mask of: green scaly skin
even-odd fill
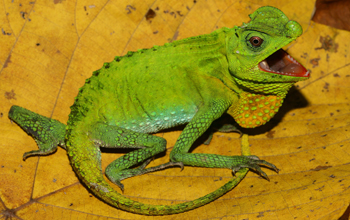
[[[267,178],[266,174],[260,169],[260,165],[265,165],[277,171],[275,166],[255,156],[250,156],[246,153],[241,156],[227,156],[211,154],[188,153],[193,143],[208,129],[212,122],[225,113],[231,114],[241,127],[253,128],[267,122],[278,110],[289,88],[296,82],[307,79],[310,74],[299,64],[290,65],[287,61],[281,61],[285,52],[275,52],[295,39],[302,34],[302,28],[297,22],[291,21],[278,9],[269,6],[260,8],[250,16],[251,21],[239,27],[219,29],[210,34],[185,39],[147,49],[131,52],[104,65],[100,70],[95,71],[80,90],[71,109],[67,126],[55,120],[42,116],[20,107],[12,106],[8,117],[18,124],[38,142],[39,150],[24,153],[23,159],[36,155],[45,155],[55,151],[59,145],[66,149],[72,166],[80,180],[98,197],[107,203],[123,210],[146,215],[164,215],[184,212],[211,202],[236,186],[250,168]],[[150,205],[137,202],[123,196],[112,188],[104,179],[101,166],[100,146],[110,148],[137,148],[112,162],[106,169],[106,176],[123,190],[123,186],[120,181],[126,178],[151,172],[173,166],[181,166],[185,165],[214,168],[228,168],[234,172],[238,171],[237,176],[219,189],[197,200],[174,205]],[[171,162],[150,168],[145,168],[153,156],[166,150],[166,139],[149,134],[182,124],[187,124],[177,141],[170,155]],[[249,145],[247,141],[242,144],[242,149],[246,149]],[[262,63],[269,64],[270,68],[262,67]],[[227,131],[236,130],[232,125]],[[137,168],[130,169],[133,165],[141,165]]]

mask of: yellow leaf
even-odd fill
[[[270,178],[270,183],[252,172],[233,190],[210,204],[182,214],[156,218],[173,219],[203,219],[216,218],[241,219],[337,219],[345,213],[350,201],[350,146],[349,141],[350,119],[349,112],[350,84],[349,45],[350,33],[310,22],[314,1],[237,1],[209,1],[178,0],[164,1],[65,1],[61,0],[45,1],[6,1],[0,4],[0,64],[0,130],[0,172],[0,214],[7,217],[15,215],[23,219],[88,219],[101,218],[136,219],[153,218],[133,214],[113,208],[95,197],[80,183],[71,168],[65,150],[59,149],[55,154],[44,157],[32,157],[23,162],[22,153],[37,149],[35,141],[8,119],[7,114],[11,106],[15,104],[66,123],[76,94],[87,78],[105,62],[111,61],[115,56],[124,54],[128,51],[160,45],[174,40],[211,32],[223,26],[231,27],[249,21],[248,15],[261,6],[269,4],[280,8],[291,18],[301,23],[305,32],[296,42],[287,47],[289,53],[311,71],[310,79],[300,83],[292,90],[276,118],[263,127],[244,131],[250,134],[251,153],[274,164],[281,169],[279,174],[264,168]],[[229,170],[186,167],[181,173],[178,167],[124,180],[125,190],[124,195],[145,203],[158,204],[174,204],[195,199],[215,190],[233,177]],[[230,155],[240,154],[240,135],[233,133],[216,133],[209,146],[200,145],[192,151]],[[173,131],[157,134],[168,140],[168,154],[154,160],[151,166],[169,161],[169,153],[181,131]],[[103,153],[103,168],[123,153],[108,153]]]

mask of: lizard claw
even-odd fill
[[[243,163],[237,165],[232,168],[233,175],[242,168],[247,168],[251,169],[255,171],[260,175],[269,181],[270,180],[266,173],[262,171],[259,165],[264,165],[272,169],[276,172],[278,173],[279,171],[279,169],[274,165],[264,160],[260,160],[257,156],[252,155],[248,156],[245,156],[248,160]]]
[[[137,168],[138,169],[139,169],[143,170],[153,159],[154,158],[150,158],[146,160],[142,165]]]
[[[183,168],[184,170],[184,166],[183,162],[167,162],[169,163],[162,164],[158,166],[149,168],[146,170],[150,169],[149,173],[150,172],[152,172],[157,170],[161,170],[168,167],[176,166],[180,166],[182,172]]]
[[[180,166],[181,170],[180,170],[181,172],[184,168],[184,166],[183,162],[174,162],[174,165],[176,165]]]
[[[124,186],[118,179],[117,181],[113,181],[113,183],[114,183],[120,188],[123,193],[124,193]]]
[[[35,150],[27,152],[26,151],[23,155],[23,161],[25,161],[28,157],[33,156],[40,156],[47,155],[53,153],[57,150],[57,147],[55,147],[48,149],[41,149],[40,146],[42,146],[38,144],[39,148],[39,150]]]

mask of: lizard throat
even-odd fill
[[[280,49],[262,61],[258,64],[260,70],[267,72],[283,75],[298,77],[309,77],[309,70],[308,72],[304,66],[303,66],[289,55],[289,54],[282,49]]]
[[[239,103],[232,108],[233,117],[240,126],[244,128],[254,128],[262,125],[268,122],[278,111],[283,102],[285,95],[277,96],[279,95],[271,95],[257,94],[246,92],[242,92],[240,95]]]

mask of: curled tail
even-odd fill
[[[221,187],[213,192],[192,201],[182,203],[173,205],[153,205],[141,203],[130,199],[119,193],[110,186],[103,177],[100,159],[100,151],[88,137],[84,138],[80,137],[74,137],[75,132],[71,132],[73,136],[68,139],[70,140],[67,144],[68,153],[73,167],[79,177],[90,190],[98,197],[107,203],[122,210],[128,211],[133,213],[147,215],[167,215],[185,212],[207,204],[220,197],[235,187],[244,177],[248,171],[248,168],[244,168],[237,172],[236,177],[231,180]],[[84,146],[84,148],[72,147],[72,144],[80,144],[80,146]]]
[[[146,204],[135,201],[123,196],[108,185],[108,183],[104,180],[98,184],[90,187],[90,188],[95,194],[106,202],[113,206],[123,210],[138,214],[147,215],[167,215],[181,213],[194,209],[207,204],[215,200],[231,190],[242,180],[248,171],[248,168],[240,170],[237,174],[235,178],[234,178],[218,189],[204,196],[197,199],[191,201],[173,205],[154,205]]]
[[[138,214],[149,215],[167,215],[185,212],[207,204],[225,194],[237,185],[244,177],[248,171],[248,168],[241,169],[234,178],[218,189],[213,192],[192,201],[182,203],[173,205],[153,205],[141,203],[130,199],[119,193],[109,185],[103,177],[101,165],[101,154],[100,149],[91,139],[86,131],[86,127],[82,124],[70,126],[67,138],[67,151],[73,168],[78,176],[91,191],[98,197],[107,203],[113,206],[123,210]]]

